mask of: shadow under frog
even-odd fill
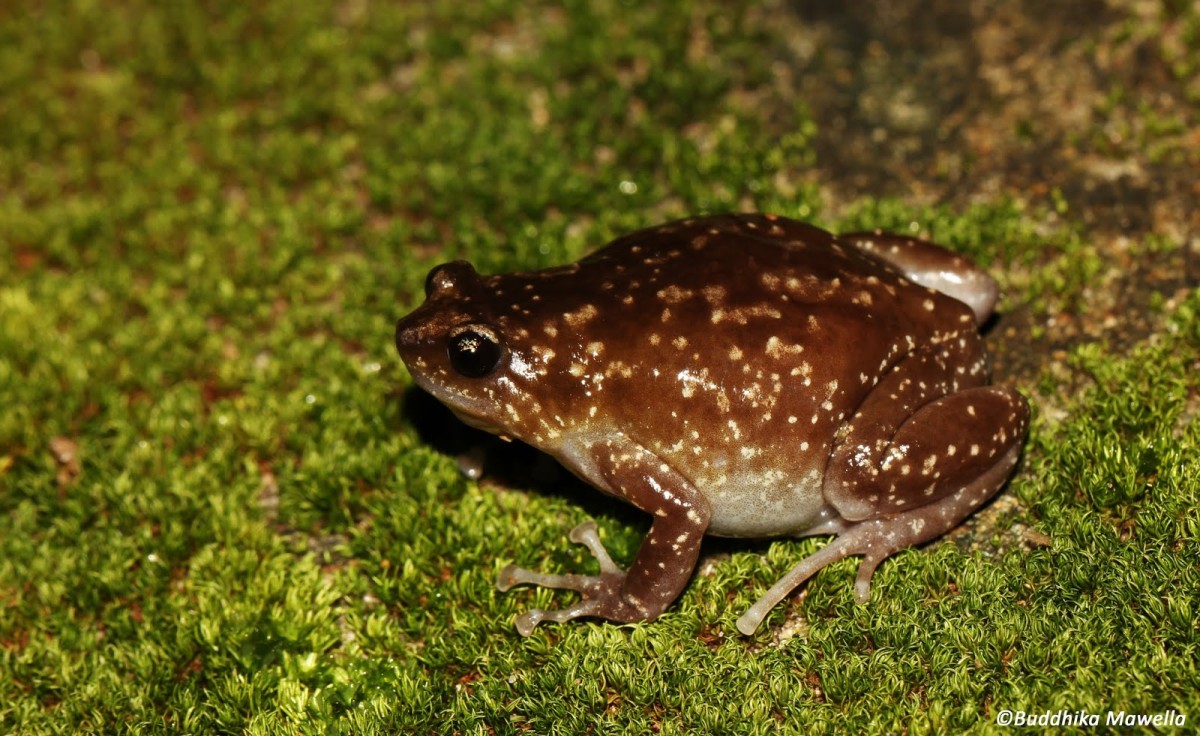
[[[553,457],[519,440],[502,440],[494,434],[468,426],[458,419],[450,409],[423,390],[415,386],[403,393],[401,414],[404,422],[415,430],[420,440],[442,454],[454,458],[460,472],[471,481],[486,478],[504,488],[529,489],[546,496],[556,496],[579,506],[590,516],[606,516],[628,525],[643,524],[645,516],[629,505],[612,505],[607,497],[596,494],[595,489],[574,475]]]
[[[587,547],[600,563],[599,575],[550,575],[508,566],[499,575],[500,590],[524,583],[579,591],[582,600],[561,611],[530,610],[517,618],[518,632],[527,636],[538,623],[592,616],[623,622],[655,619],[677,598],[693,573],[703,536],[748,537],[835,535],[833,542],[801,561],[737,621],[738,630],[750,635],[774,605],[824,566],[848,556],[863,556],[854,590],[858,601],[868,600],[872,573],[886,556],[945,534],[998,491],[1016,466],[1028,425],[1028,404],[1015,390],[988,385],[987,359],[978,329],[991,315],[999,292],[994,281],[969,261],[931,243],[888,233],[831,234],[806,224],[770,215],[722,215],[677,221],[622,237],[578,263],[535,272],[482,276],[463,261],[438,266],[426,278],[426,303],[397,323],[396,344],[416,383],[472,427],[525,442],[549,454],[590,485],[651,515],[651,526],[628,571],[611,561],[590,521],[575,528],[568,538]]]

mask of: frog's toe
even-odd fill
[[[530,584],[559,589],[578,589],[578,579],[584,577],[577,575],[560,575],[541,573],[509,564],[502,569],[497,579],[497,589],[502,592],[506,592],[513,587],[524,584]]]
[[[527,583],[555,589],[575,590],[582,596],[581,600],[563,609],[553,610],[532,609],[518,616],[515,625],[522,636],[528,636],[539,623],[548,621],[560,623],[584,616],[594,616],[611,620],[625,622],[647,618],[646,612],[624,600],[622,594],[626,574],[620,571],[603,573],[595,576],[575,575],[558,575],[539,573],[508,565],[501,572],[496,586],[503,592],[516,585]]]
[[[532,634],[533,629],[540,623],[546,621],[561,623],[577,618],[592,615],[601,615],[599,601],[592,599],[583,599],[573,605],[563,609],[554,610],[532,609],[517,616],[515,622],[519,635],[526,637]]]
[[[622,571],[611,559],[599,538],[596,522],[589,520],[578,525],[572,529],[568,536],[569,540],[575,543],[585,545],[599,564],[602,574],[621,573]]]
[[[856,602],[860,604],[868,603],[870,596],[871,580],[876,569],[888,555],[876,553],[865,556],[860,564],[854,590]]]

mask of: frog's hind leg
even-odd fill
[[[744,635],[752,634],[773,607],[798,586],[828,565],[850,556],[862,556],[855,586],[855,597],[861,603],[869,599],[871,578],[880,563],[895,552],[936,538],[953,528],[964,518],[1001,488],[1017,462],[1021,447],[1014,444],[995,465],[961,490],[934,503],[905,512],[859,522],[850,526],[828,545],[803,560],[782,577],[768,592],[739,618],[736,625]]]
[[[907,278],[916,283],[936,290],[968,305],[975,314],[976,324],[982,325],[992,313],[999,295],[999,286],[987,273],[966,258],[932,242],[880,230],[870,232],[857,232],[837,235],[838,240],[852,245],[860,251],[885,262],[897,269]]]
[[[825,473],[823,497],[837,511],[838,521],[810,531],[839,535],[830,545],[798,564],[737,622],[742,633],[752,633],[766,613],[790,591],[826,565],[849,556],[864,556],[854,592],[860,601],[868,599],[872,574],[882,560],[902,549],[933,539],[949,531],[1000,489],[1017,462],[1028,424],[1028,405],[1020,394],[1008,388],[980,385],[986,377],[981,346],[977,340],[952,338],[942,343],[920,347],[901,361],[877,384],[837,436]]]

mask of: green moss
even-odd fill
[[[1041,414],[1011,493],[1020,502],[1009,518],[1050,536],[1048,546],[1017,545],[1006,522],[972,555],[949,543],[902,555],[880,568],[871,606],[854,605],[850,562],[823,572],[753,640],[738,636],[732,622],[780,573],[822,540],[731,545],[657,623],[626,627],[589,623],[545,627],[523,640],[511,628],[516,612],[562,599],[546,591],[495,592],[495,573],[506,562],[574,572],[593,564],[565,532],[593,514],[618,561],[631,560],[647,521],[566,480],[483,486],[459,475],[445,435],[463,431],[424,416],[390,345],[393,321],[416,303],[430,263],[465,256],[484,270],[563,263],[620,232],[691,212],[758,208],[821,221],[819,191],[808,176],[815,131],[802,105],[778,96],[765,48],[780,41],[749,6],[699,0],[671,6],[615,3],[103,3],[81,2],[23,3],[0,16],[0,539],[0,732],[52,733],[716,732],[958,730],[991,721],[998,708],[1176,710],[1197,716],[1197,443],[1194,367],[1200,356],[1200,301],[1158,300],[1166,327],[1125,359],[1094,345],[1073,352],[1071,369],[1093,384],[1054,421]],[[1048,239],[1039,225],[1046,215],[1007,200],[956,212],[862,199],[830,226],[918,228],[989,264],[1005,278],[1012,307],[1079,304],[1099,258],[1067,221]],[[768,631],[788,618],[805,620],[804,634],[775,647]],[[1065,389],[1049,374],[1023,390],[1048,397]],[[513,467],[506,447],[490,467]]]

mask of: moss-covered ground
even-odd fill
[[[921,116],[922,66],[882,64],[870,28],[801,3],[435,2],[126,2],[13,0],[0,9],[0,733],[794,733],[992,731],[1001,711],[1178,712],[1200,723],[1200,297],[1183,283],[1187,226],[1170,227],[1170,212],[1195,208],[1138,182],[1194,179],[1200,15],[1189,3],[1111,4],[1061,43],[1030,47],[1048,60],[1138,58],[1149,72],[1075,103],[1073,129],[1020,105],[996,113],[969,93],[938,115],[959,134],[928,150],[890,144],[940,128]],[[984,263],[1005,285],[1004,315],[990,333],[999,378],[1028,394],[1036,415],[1025,459],[1005,494],[949,540],[892,558],[877,573],[870,605],[853,603],[853,563],[835,564],[774,612],[756,637],[740,637],[732,623],[786,569],[825,540],[713,543],[682,599],[654,624],[551,624],[522,640],[511,625],[517,612],[569,599],[543,591],[493,589],[502,564],[575,572],[594,564],[565,532],[593,515],[619,563],[630,560],[647,523],[516,449],[467,432],[414,390],[391,345],[394,320],[421,301],[424,272],[439,261],[468,257],[482,271],[550,266],[575,258],[622,232],[690,213],[754,209],[811,220],[835,229],[877,225],[930,235]],[[1094,173],[1120,191],[1159,192],[1132,202],[1155,216],[1118,232],[1087,183]],[[988,161],[997,144],[1028,161],[1079,161],[1049,170]],[[456,454],[487,448],[482,481],[464,478]],[[890,173],[876,191],[846,174],[858,161]],[[797,90],[841,89],[839,118]],[[883,87],[895,109],[847,104]],[[929,166],[898,177],[903,150]],[[820,66],[840,53],[864,62],[837,70]]]

